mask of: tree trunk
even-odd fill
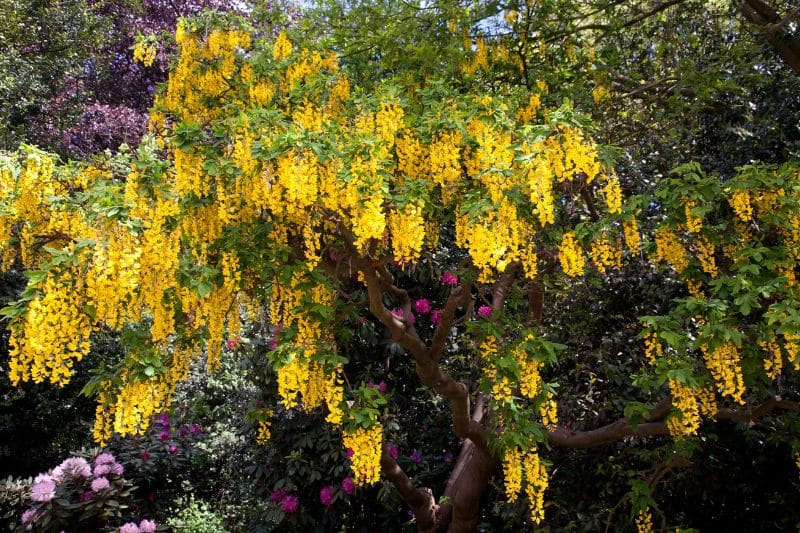
[[[440,508],[440,524],[451,533],[464,533],[476,531],[481,509],[480,502],[481,496],[486,488],[492,473],[496,465],[496,461],[485,448],[477,446],[470,440],[465,440],[453,471],[448,481],[444,494],[444,503]]]

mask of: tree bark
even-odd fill
[[[783,29],[785,22],[771,6],[761,0],[745,0],[740,7],[740,11],[744,18],[758,27],[758,33],[796,73],[800,73],[800,39],[787,34]],[[792,11],[787,18],[791,18],[797,11]]]

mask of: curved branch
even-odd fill
[[[574,431],[561,427],[556,428],[548,433],[548,440],[555,445],[572,448],[591,448],[633,436],[642,437],[668,434],[667,426],[663,420],[672,408],[671,397],[665,397],[650,413],[647,422],[633,427],[627,418],[622,418],[616,421],[596,429],[584,431]],[[800,403],[795,402],[775,397],[754,408],[737,409],[725,408],[718,409],[716,415],[717,419],[725,419],[754,425],[757,420],[776,409],[782,409],[795,412],[800,412]]]
[[[408,327],[405,321],[393,315],[383,304],[383,289],[375,267],[368,259],[356,258],[355,261],[365,280],[372,314],[388,328],[393,339],[412,354],[415,362],[417,374],[423,384],[450,400],[454,432],[458,437],[470,439],[478,446],[485,449],[488,444],[482,425],[470,419],[470,400],[469,389],[464,383],[457,381],[439,367],[438,363],[433,357],[430,349],[413,328]]]
[[[466,306],[469,302],[471,298],[470,287],[471,283],[464,281],[462,285],[452,290],[440,316],[440,321],[435,330],[431,345],[431,358],[437,363],[440,361],[446,341],[449,336],[454,323],[455,312],[458,308]]]
[[[393,457],[389,453],[388,446],[384,445],[380,461],[383,473],[394,486],[400,495],[413,512],[420,532],[432,532],[437,530],[437,507],[432,491],[428,488],[416,488],[411,481]]]

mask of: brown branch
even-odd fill
[[[382,285],[374,265],[369,260],[356,257],[355,261],[365,280],[372,314],[388,328],[393,339],[410,353],[414,358],[417,374],[422,384],[430,388],[451,401],[454,434],[459,437],[472,440],[478,447],[485,448],[489,445],[482,426],[470,419],[470,397],[468,387],[463,383],[455,380],[441,369],[432,356],[430,349],[412,328],[407,328],[406,323],[391,313],[383,303]]]
[[[380,461],[382,472],[393,485],[414,514],[420,532],[432,532],[437,530],[437,506],[432,491],[428,488],[416,488],[409,478],[388,451],[388,446],[384,445]]]
[[[508,266],[493,285],[492,290],[492,309],[495,314],[500,311],[504,305],[509,291],[521,266],[521,263],[515,262]]]
[[[571,448],[589,448],[620,440],[626,437],[635,436],[641,437],[669,434],[666,425],[663,421],[672,408],[671,397],[666,397],[651,411],[646,423],[633,427],[626,417],[596,429],[584,431],[574,431],[561,427],[556,428],[548,433],[549,441],[555,445]],[[722,408],[717,411],[716,418],[748,423],[751,427],[759,419],[777,408],[800,413],[800,403],[781,399],[776,397],[769,400],[753,409],[740,409]]]
[[[595,222],[599,220],[600,216],[595,206],[592,198],[587,186],[585,185],[580,188],[580,193],[589,211],[591,220]]]
[[[769,400],[754,409],[738,409],[722,408],[717,411],[717,418],[730,420],[740,422],[744,422],[750,425],[755,424],[758,419],[768,414],[772,411],[777,408],[795,412],[800,412],[800,403],[781,399],[776,397]]]
[[[452,290],[448,298],[440,316],[440,321],[434,332],[430,350],[432,359],[437,363],[439,362],[443,353],[446,341],[449,336],[454,323],[454,317],[458,308],[466,306],[471,299],[470,286],[469,282],[464,281],[462,285]]]
[[[538,279],[532,282],[528,290],[528,303],[529,307],[528,318],[529,325],[541,325],[543,316],[543,311],[545,288],[543,284]]]
[[[745,19],[759,27],[758,33],[795,72],[800,72],[800,38],[779,36],[777,32],[785,23],[772,7],[760,0],[747,0],[740,6],[739,10]]]

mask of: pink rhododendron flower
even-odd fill
[[[140,533],[140,530],[138,526],[134,523],[127,523],[120,527],[119,533]]]
[[[421,315],[427,315],[431,310],[431,306],[429,300],[425,299],[419,299],[421,300],[416,300],[414,304],[414,308],[415,312]]]
[[[324,487],[320,490],[320,500],[323,505],[327,507],[333,503],[333,497],[334,499],[336,489],[333,485],[329,485]]]
[[[381,381],[378,386],[378,391],[382,393],[386,393],[388,389],[388,386],[385,381]]]
[[[287,495],[287,494],[284,490],[280,489],[276,489],[271,493],[270,498],[271,502],[276,503],[280,503]]]
[[[478,308],[477,315],[483,318],[490,318],[492,315],[492,308],[486,305],[483,305]]]
[[[431,321],[433,325],[437,325],[440,323],[441,319],[442,310],[438,309],[431,312]]]
[[[343,492],[349,495],[353,495],[355,492],[355,486],[353,481],[351,477],[347,477],[342,480],[341,485]]]
[[[102,463],[96,465],[93,470],[93,476],[98,477],[104,476],[111,473],[111,464]]]
[[[33,484],[31,491],[31,500],[39,502],[47,502],[52,500],[55,496],[56,485],[54,481],[49,479]]]
[[[156,529],[156,524],[154,520],[143,519],[139,525],[139,529],[140,533],[155,533]]]
[[[98,492],[102,490],[108,489],[110,485],[108,479],[105,477],[98,477],[91,482],[91,487],[94,492]]]
[[[112,453],[105,452],[98,455],[95,459],[95,465],[104,464],[111,464],[117,461],[116,460]]]
[[[387,449],[389,453],[389,454],[393,459],[397,459],[399,457],[399,453],[397,447],[390,443],[388,444],[387,445]]]
[[[444,272],[441,278],[442,284],[450,286],[454,286],[458,284],[458,277],[454,274],[450,272]]]
[[[292,495],[287,495],[281,502],[281,507],[284,512],[288,514],[293,513],[299,508],[299,498]]]
[[[91,475],[91,468],[88,462],[83,457],[70,457],[62,462],[53,472],[54,477],[58,480],[68,477],[76,478],[79,477],[86,478]]]

